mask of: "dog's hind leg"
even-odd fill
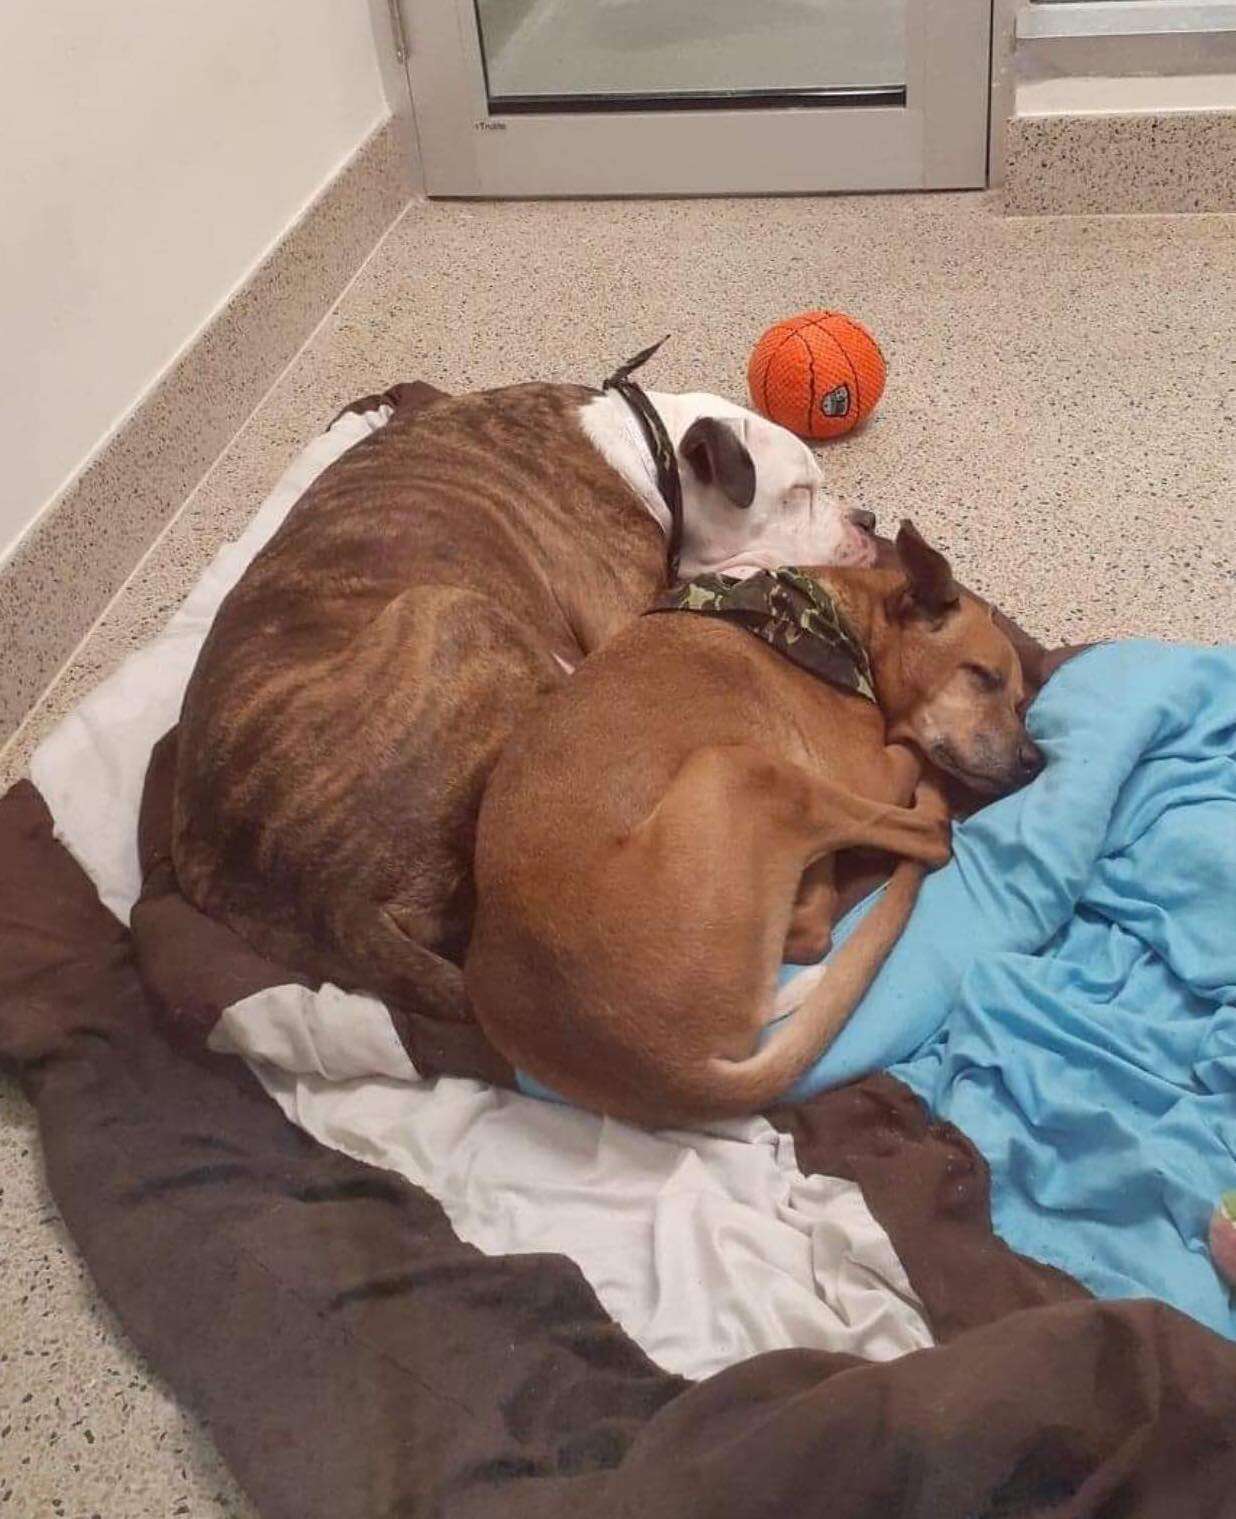
[[[915,809],[872,801],[755,744],[704,746],[688,756],[649,815],[616,845],[604,899],[608,918],[624,921],[641,950],[637,965],[628,957],[613,969],[611,1002],[622,1007],[621,1029],[630,1075],[620,1103],[606,1110],[643,1119],[649,1114],[703,1115],[752,1111],[775,1095],[835,1036],[908,915],[924,863],[947,858],[947,817],[930,788],[921,788]],[[869,843],[909,857],[896,874],[897,887],[871,917],[872,927],[855,935],[831,981],[843,994],[829,1002],[807,1037],[779,1038],[775,1064],[760,1061],[751,1051],[772,1007],[775,983],[805,871],[836,851]],[[751,1062],[751,1079],[725,1080],[732,1062]],[[824,883],[823,866],[809,885],[810,896]],[[813,912],[828,904],[824,894],[812,903]]]
[[[623,875],[621,910],[628,918],[648,916],[650,941],[655,938],[654,921],[678,921],[683,955],[698,964],[726,962],[725,976],[741,980],[757,960],[761,967],[750,986],[763,988],[766,966],[779,964],[786,950],[802,961],[818,959],[830,942],[834,906],[833,855],[839,850],[866,844],[933,865],[948,856],[946,817],[933,806],[909,808],[871,801],[755,744],[702,747],[687,758],[648,817],[619,845],[616,862]],[[658,882],[657,904],[651,904],[647,883]],[[686,901],[693,907],[684,922],[680,905]],[[738,1001],[750,1005],[756,993],[752,990]],[[715,934],[716,924],[727,924],[724,934]],[[698,929],[699,944],[687,947]]]
[[[368,903],[350,905],[344,917],[333,924],[336,942],[346,953],[355,988],[434,1020],[451,1023],[471,1022],[472,1018],[460,966],[431,950],[401,923],[398,909],[388,904]]]

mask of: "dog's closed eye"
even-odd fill
[[[972,662],[967,662],[963,667],[980,689],[986,692],[996,692],[1003,688],[1005,681],[1004,675],[994,669]]]

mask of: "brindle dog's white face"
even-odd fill
[[[683,491],[684,526],[681,576],[685,579],[707,572],[807,564],[866,567],[874,563],[877,549],[869,530],[875,525],[872,513],[845,508],[825,490],[822,472],[813,452],[792,433],[753,412],[709,395],[656,395],[652,397],[677,443]]]

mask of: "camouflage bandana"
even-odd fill
[[[687,611],[732,620],[816,677],[875,701],[869,662],[865,651],[836,601],[819,583],[794,568],[783,567],[742,579],[720,574],[707,574],[673,588],[656,601],[648,612]]]

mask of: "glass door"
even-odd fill
[[[417,0],[409,18],[409,68],[429,194],[486,196],[746,193],[977,186],[986,182],[990,0]]]
[[[905,99],[905,0],[710,0],[706,7],[692,0],[477,0],[476,9],[491,110],[624,109],[797,99],[807,104],[838,93],[851,99],[877,96],[878,103],[902,105]]]

